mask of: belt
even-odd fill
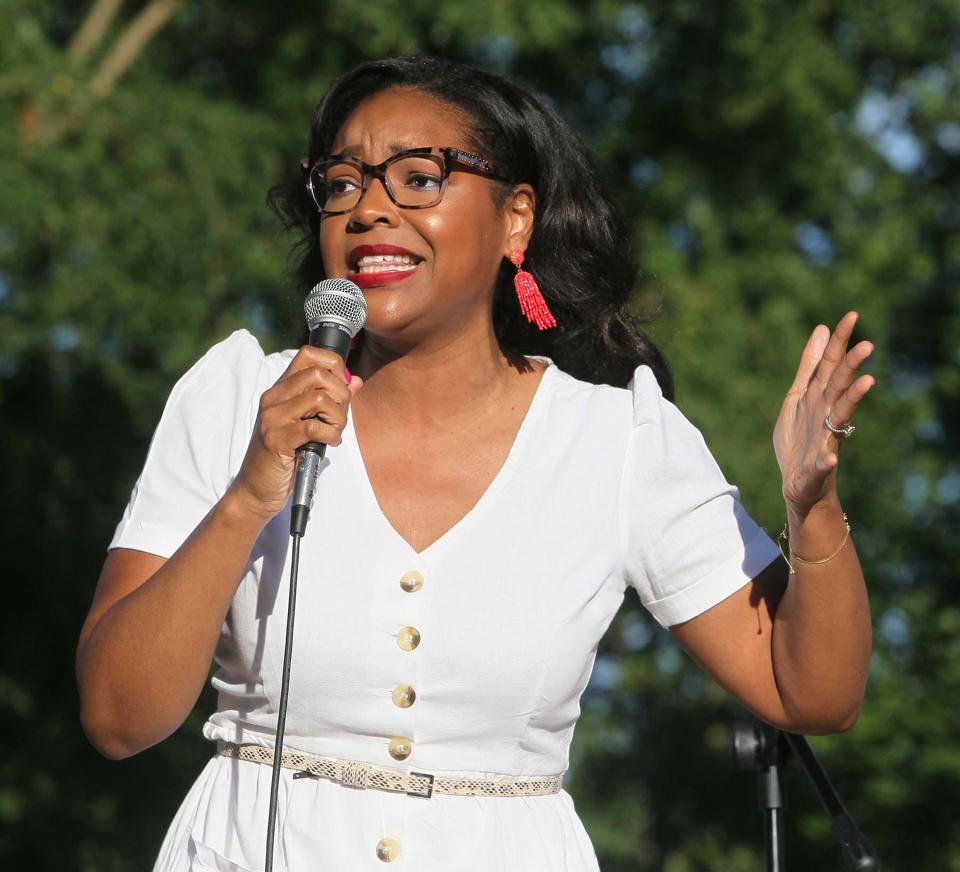
[[[501,780],[449,777],[374,765],[365,762],[322,757],[295,750],[283,750],[281,757],[281,767],[298,771],[294,778],[313,776],[327,779],[353,788],[364,789],[368,788],[429,798],[434,794],[494,797],[552,795],[562,789],[562,774],[544,777],[513,777]],[[273,749],[253,744],[237,744],[219,741],[218,753],[223,756],[272,766],[274,759]]]

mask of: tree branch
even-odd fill
[[[110,93],[119,78],[138,56],[152,37],[162,28],[182,3],[182,0],[153,0],[134,18],[118,38],[113,47],[101,63],[90,84],[90,93],[100,99]]]
[[[112,21],[123,4],[123,0],[96,0],[84,19],[80,28],[71,41],[67,49],[67,55],[71,60],[82,63],[87,59],[102,39]]]

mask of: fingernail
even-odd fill
[[[347,381],[348,385],[352,379],[352,375],[349,369],[345,367],[344,373],[346,381]]]

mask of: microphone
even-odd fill
[[[346,359],[353,338],[363,326],[367,313],[366,303],[359,286],[346,279],[327,279],[317,284],[304,300],[304,312],[309,332],[309,342],[311,346],[327,349]],[[298,448],[298,463],[293,491],[290,530],[292,536],[304,536],[312,505],[320,464],[325,455],[326,443],[309,442]]]

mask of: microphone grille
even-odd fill
[[[346,327],[351,337],[355,336],[363,326],[367,315],[367,306],[361,290],[355,283],[343,278],[333,278],[319,282],[306,297],[304,304],[304,311],[308,328],[312,330],[321,322],[335,321]]]

